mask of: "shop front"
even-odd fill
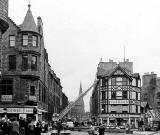
[[[140,115],[124,114],[105,114],[107,115],[102,115],[98,118],[100,118],[100,122],[103,123],[105,123],[106,126],[123,126],[127,124],[127,123],[129,124],[131,128],[138,128],[138,120],[140,119]]]
[[[0,108],[0,117],[3,118],[1,117],[6,117],[10,119],[10,118],[15,117],[18,119],[21,117],[25,118],[26,119],[30,118],[34,119],[35,118],[34,115],[34,107],[26,107],[22,108],[18,107],[6,107],[4,108]]]

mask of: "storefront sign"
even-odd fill
[[[136,118],[140,117],[140,115],[136,115],[128,114],[105,114],[107,115],[104,114],[99,117],[103,117],[107,118],[105,117],[114,118],[130,118],[128,117],[133,118],[131,117]]]
[[[1,95],[1,101],[4,102],[12,102],[12,97],[14,96],[10,95]]]
[[[110,99],[109,104],[129,104],[129,100],[111,100]]]
[[[134,100],[131,102],[136,105],[140,105],[140,101]]]
[[[32,114],[33,112],[33,108],[24,108],[24,113],[28,114]]]
[[[129,117],[129,114],[107,114],[109,118],[110,117],[117,117],[115,118],[119,117],[117,118],[126,117],[124,118]]]
[[[6,108],[6,113],[11,113],[24,114],[32,114],[33,112],[33,108]],[[0,113],[4,113],[4,108],[0,108]]]
[[[7,108],[7,113],[23,113],[23,108]]]
[[[36,96],[29,96],[29,100],[32,101],[36,101],[37,100]]]

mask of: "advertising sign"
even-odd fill
[[[12,102],[12,95],[1,95],[1,101],[4,102]]]
[[[129,100],[111,100],[110,99],[109,104],[129,104]]]

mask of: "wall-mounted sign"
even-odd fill
[[[32,114],[33,112],[33,108],[24,108],[24,113],[28,114]]]
[[[36,96],[29,96],[29,100],[32,101],[36,101],[37,100]]]
[[[12,100],[13,96],[11,95],[1,95],[1,101],[4,102],[12,102]]]
[[[132,100],[132,103],[136,105],[139,105],[140,107],[140,101],[134,100]]]
[[[114,118],[133,118],[131,117],[135,118],[139,118],[141,115],[127,114],[104,114],[99,117],[103,117],[107,118],[105,117]]]
[[[6,113],[12,113],[25,114],[33,114],[33,108],[6,108]],[[4,108],[0,108],[0,113],[4,113]]]
[[[7,113],[23,113],[23,108],[7,108]]]
[[[129,104],[129,100],[111,100],[110,99],[109,104]]]

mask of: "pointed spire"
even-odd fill
[[[28,7],[30,10],[30,6],[31,8],[30,0],[29,1]]]
[[[82,85],[80,80],[80,84],[79,95],[82,93]]]
[[[26,15],[23,22],[20,26],[21,30],[24,31],[29,31],[38,33],[38,30],[35,22],[31,11],[30,9],[31,7],[30,1],[29,1],[27,14]]]

